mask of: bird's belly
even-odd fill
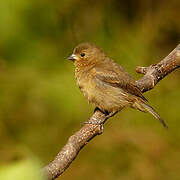
[[[110,112],[114,111],[118,111],[122,109],[124,107],[129,103],[126,99],[126,94],[119,89],[115,90],[117,89],[113,88],[114,87],[102,90],[97,90],[96,93],[95,101],[94,102],[94,98],[92,103],[99,107],[100,109],[109,111]]]
[[[84,95],[88,100],[89,103],[93,103],[94,105],[98,107],[102,110],[106,110],[110,112],[114,111],[118,111],[122,109],[125,106],[129,104],[126,97],[127,97],[127,93],[126,93],[122,90],[119,88],[111,87],[113,86],[100,85],[91,81],[86,80],[86,81],[80,83],[79,86]]]

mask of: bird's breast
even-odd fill
[[[91,74],[92,73],[86,72],[75,72],[75,75],[78,87],[79,87],[83,94],[85,96],[89,103],[91,103],[93,101],[95,93],[95,83],[93,83],[93,78]]]

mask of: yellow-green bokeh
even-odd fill
[[[94,107],[88,104],[76,85],[74,77],[74,65],[66,59],[76,45],[81,42],[88,41],[92,42],[103,48],[109,56],[113,58],[137,79],[142,77],[135,72],[135,66],[146,66],[158,62],[174,49],[180,43],[179,0],[161,0],[157,1],[149,0],[128,1],[118,0],[87,1],[77,0],[15,0],[0,0],[0,143],[0,164],[4,167],[8,164],[7,168],[15,163],[24,162],[26,158],[37,157],[43,166],[49,163],[66,142],[69,136],[81,127],[83,122],[87,120],[93,112]],[[67,180],[79,180],[83,179],[90,180],[120,180],[152,180],[167,179],[176,180],[180,179],[180,132],[180,72],[177,70],[165,78],[152,90],[145,94],[150,103],[159,113],[167,123],[169,127],[168,131],[164,130],[161,124],[149,114],[145,114],[131,109],[125,109],[106,123],[104,133],[88,144],[79,155],[67,171],[63,174],[62,179]],[[13,172],[9,167],[9,173]]]

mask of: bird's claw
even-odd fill
[[[85,124],[98,125],[100,129],[99,132],[99,134],[102,134],[104,129],[104,128],[103,124],[104,125],[103,121],[99,120],[95,118],[90,118],[92,119],[83,123]]]
[[[99,125],[101,125],[105,122],[100,120],[99,120],[95,118],[91,118],[91,119],[83,123],[86,124]]]

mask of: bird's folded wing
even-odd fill
[[[122,72],[124,73],[119,74],[115,72],[110,70],[106,70],[102,72],[100,69],[96,69],[96,73],[95,77],[99,80],[114,87],[120,88],[129,93],[133,95],[137,96],[141,98],[145,101],[147,101],[147,100],[142,94],[142,93],[135,84],[135,81],[131,79],[133,78],[126,72]]]

